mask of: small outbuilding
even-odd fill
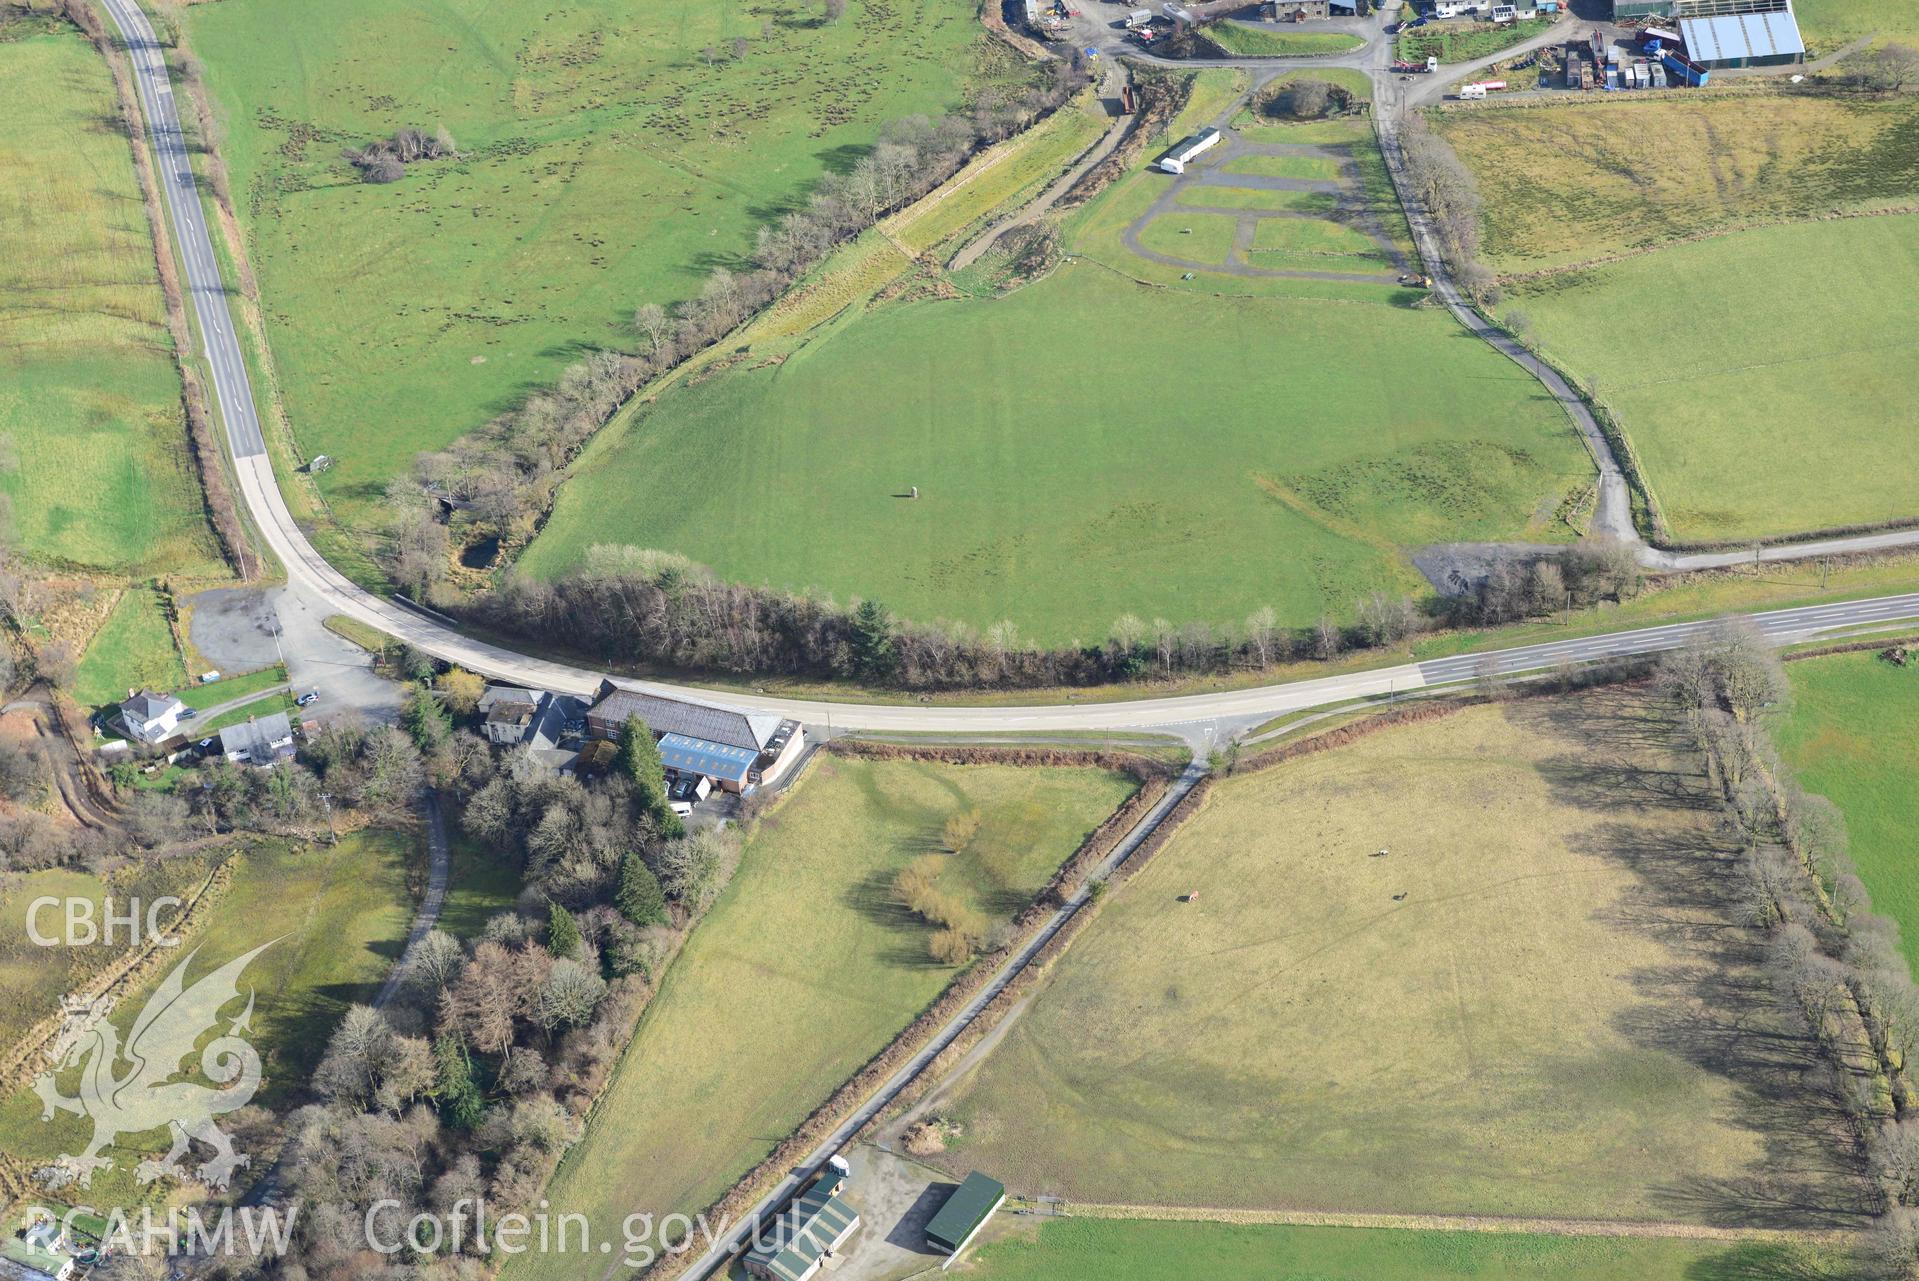
[[[1209,127],[1183,142],[1159,161],[1159,166],[1163,171],[1174,174],[1183,174],[1188,164],[1221,141],[1222,136],[1217,129]]]
[[[957,1258],[1006,1199],[1004,1185],[975,1170],[953,1191],[926,1226],[925,1237],[929,1247]]]
[[[848,1175],[843,1164],[832,1165],[776,1219],[770,1231],[759,1235],[743,1262],[748,1273],[762,1281],[810,1281],[861,1225],[858,1213],[839,1195]]]

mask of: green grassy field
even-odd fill
[[[166,692],[180,688],[188,680],[185,665],[165,616],[166,600],[158,590],[143,585],[128,588],[88,645],[76,667],[71,693],[82,707],[97,707],[122,701],[130,688]]]
[[[994,1052],[941,1108],[962,1130],[941,1166],[990,1170],[1014,1191],[1084,1202],[1348,1212],[1485,1214],[1807,1226],[1844,1219],[1860,1189],[1793,1068],[1740,1056],[1730,1046],[1761,1027],[1787,1036],[1750,970],[1754,948],[1732,921],[1739,907],[1703,778],[1668,719],[1636,694],[1614,692],[1488,707],[1375,735],[1343,749],[1223,783],[1167,848],[1106,904]]]
[[[186,449],[180,382],[165,321],[151,238],[107,67],[76,30],[62,26],[50,33],[0,41],[0,82],[9,86],[9,127],[0,142],[0,323],[0,494],[10,502],[10,540],[27,556],[50,565],[145,575],[160,573],[214,574],[221,572]]]
[[[352,1002],[369,1000],[396,956],[413,913],[407,873],[418,856],[411,840],[391,832],[363,831],[343,836],[337,846],[301,846],[279,841],[261,843],[246,852],[232,883],[194,937],[189,982],[258,945],[277,939],[242,975],[242,992],[251,987],[257,997],[248,1041],[261,1056],[265,1077],[254,1102],[273,1107],[303,1090],[337,1020]],[[43,1124],[38,1097],[24,1089],[0,1104],[0,1149],[35,1165],[61,1152],[78,1153],[90,1132],[90,1122],[64,1113]],[[93,1205],[132,1204],[137,1196],[132,1175],[135,1158],[165,1148],[164,1132],[125,1136],[106,1153],[119,1159],[120,1168],[96,1175],[92,1188],[71,1190]],[[169,969],[161,968],[117,1004],[112,1020],[124,1034]],[[70,1095],[76,1073],[68,1072],[59,1082]]]
[[[1120,613],[1227,622],[1269,603],[1292,623],[1349,611],[1371,589],[1417,590],[1420,582],[1402,551],[1436,540],[1555,536],[1551,513],[1591,467],[1559,410],[1521,370],[1467,337],[1444,314],[1392,304],[1411,297],[1395,286],[1230,275],[1151,262],[1126,247],[1123,234],[1165,190],[1165,175],[1128,174],[1064,225],[1075,260],[1009,295],[825,310],[832,323],[753,346],[780,356],[676,387],[618,420],[586,454],[521,566],[538,575],[562,574],[598,543],[623,543],[677,550],[735,580],[879,599],[902,616],[986,625],[1011,619],[1028,642],[1097,641]],[[1223,260],[1235,230],[1230,217],[1169,212],[1141,230],[1147,249],[1198,262]],[[1066,334],[1122,330],[1181,335],[1177,360],[1155,357],[1079,370],[1062,352]],[[1280,131],[1277,141],[1354,142],[1369,193],[1376,159],[1361,125],[1337,120]],[[1231,77],[1204,80],[1205,120],[1230,104]],[[1326,360],[1330,333],[1341,350],[1395,352],[1390,362]],[[1355,266],[1302,257],[1286,269]],[[1247,192],[1265,205],[1302,193]],[[1404,234],[1395,204],[1385,229]],[[918,501],[895,498],[916,484]]]
[[[12,876],[0,889],[0,998],[0,1046],[9,1046],[32,1025],[60,1010],[60,997],[78,988],[125,952],[124,928],[111,940],[101,939],[88,946],[42,947],[29,934],[28,910],[41,897],[87,899],[94,905],[93,923],[103,925],[102,899],[110,894],[122,914],[132,898],[150,903],[166,895],[184,899],[200,886],[211,866],[201,857],[189,856],[154,865],[129,865],[106,878],[71,869],[50,869]],[[45,938],[65,936],[64,907],[42,908],[32,923]],[[157,919],[163,926],[172,918],[165,911]]]
[[[840,23],[823,23],[817,3],[777,0],[750,9],[716,0],[595,0],[563,9],[461,0],[342,0],[317,24],[299,0],[239,0],[184,10],[192,39],[227,123],[226,152],[252,244],[286,403],[302,447],[338,459],[319,484],[340,514],[354,520],[420,449],[438,448],[487,419],[593,346],[635,346],[627,322],[638,304],[689,298],[712,265],[739,266],[755,228],[801,197],[822,175],[859,157],[882,121],[953,105],[965,80],[1004,71],[1004,56],[987,56],[973,5],[962,0],[853,0]],[[357,183],[338,152],[406,125],[447,126],[463,152],[458,160],[424,164],[390,187]]]
[[[1397,43],[1398,56],[1404,60],[1423,62],[1428,56],[1437,56],[1445,64],[1470,62],[1489,57],[1550,30],[1556,19],[1549,17],[1538,17],[1500,24],[1465,21],[1441,20],[1421,29],[1400,34]]]
[[[1296,190],[1274,190],[1246,187],[1194,186],[1183,187],[1175,200],[1178,205],[1255,210],[1286,210],[1325,215],[1333,212],[1337,204],[1337,197],[1333,192]],[[1175,211],[1163,216],[1150,226],[1156,226],[1161,222],[1189,217]]]
[[[1135,1281],[1180,1276],[1222,1281],[1571,1281],[1835,1281],[1848,1274],[1840,1262],[1824,1260],[1807,1250],[1783,1245],[1722,1245],[1681,1240],[1558,1237],[1535,1234],[1332,1228],[1080,1219],[1061,1219],[979,1247],[966,1274],[978,1281]]]
[[[1521,312],[1541,349],[1594,384],[1627,428],[1677,538],[1740,538],[1919,515],[1919,460],[1906,425],[1919,418],[1919,388],[1907,374],[1919,356],[1919,214],[1813,222],[1744,231],[1510,288],[1501,311],[1509,319]]]
[[[1373,240],[1347,225],[1320,219],[1268,219],[1261,222],[1255,230],[1249,261],[1261,266],[1297,265],[1309,268],[1381,270],[1391,262]],[[1363,263],[1313,261],[1327,256],[1348,259],[1365,259]],[[1283,255],[1292,256],[1293,261],[1283,264],[1276,260]]]
[[[1898,921],[1908,959],[1919,963],[1919,864],[1912,859],[1912,833],[1919,828],[1919,672],[1895,667],[1870,652],[1803,660],[1788,667],[1795,703],[1776,731],[1780,746],[1808,790],[1828,797],[1845,812],[1854,857],[1877,911]]]
[[[1434,125],[1476,174],[1484,199],[1484,248],[1489,264],[1503,273],[1590,261],[1606,255],[1669,245],[1674,239],[1850,210],[1908,207],[1919,175],[1919,101],[1757,93],[1735,97],[1603,95],[1608,101],[1433,113]],[[1786,263],[1777,282],[1788,296],[1803,277]]]
[[[1309,155],[1250,155],[1239,157],[1226,163],[1221,169],[1227,173],[1325,181],[1337,181],[1341,175],[1337,163],[1329,158]]]
[[[886,221],[886,233],[915,252],[935,251],[943,258],[983,220],[997,211],[1017,208],[1051,181],[1102,135],[1106,119],[1097,100],[1089,95],[1054,114],[1040,124],[975,158],[955,179]]]
[[[1322,307],[1292,299],[1223,299],[1144,286],[1082,262],[1002,299],[905,305],[870,315],[771,369],[732,373],[671,393],[629,423],[563,490],[555,516],[522,563],[536,574],[560,573],[598,542],[676,549],[734,579],[876,597],[909,618],[1015,622],[1030,641],[1097,640],[1120,613],[1232,621],[1268,602],[1294,623],[1349,609],[1367,590],[1415,582],[1400,549],[1438,540],[1533,534],[1588,466],[1557,408],[1520,369],[1465,337],[1443,314],[1390,307]],[[1074,377],[1056,367],[1057,337],[1104,315],[1145,331],[1182,334],[1178,359]],[[1394,351],[1394,361],[1364,365],[1324,359],[1323,325],[1338,323],[1342,348]],[[895,498],[915,484],[918,501]]]
[[[1919,102],[1759,93],[1730,98],[1684,97],[1437,114],[1437,127],[1478,175],[1485,201],[1484,236],[1488,258],[1508,279],[1501,313],[1609,403],[1635,444],[1676,539],[1733,540],[1916,515],[1914,465],[1898,428],[1919,406],[1903,368],[1912,361],[1911,323],[1919,269],[1914,216],[1830,219],[1825,214],[1909,207],[1919,173]]]
[[[1806,0],[1794,6],[1795,14],[1808,45],[1810,58],[1829,52],[1854,39],[1914,41],[1919,38],[1919,3],[1914,0],[1893,0],[1885,4],[1870,3],[1866,0]]]
[[[1345,52],[1359,47],[1364,41],[1357,36],[1343,32],[1297,31],[1278,31],[1228,19],[1209,26],[1203,31],[1206,37],[1228,53],[1238,56],[1278,57],[1319,56]]]
[[[906,917],[890,898],[891,878],[916,857],[938,848],[947,818],[970,809],[981,813],[979,834],[941,878],[943,886],[999,919],[1029,898],[1131,789],[1131,780],[1096,771],[862,761],[820,757],[794,793],[757,826],[734,883],[689,940],[642,1019],[584,1141],[571,1150],[546,1195],[557,1212],[585,1212],[599,1233],[637,1209],[658,1215],[701,1209],[746,1171],[944,989],[956,971],[927,959],[927,927]],[[579,1265],[558,1254],[510,1259],[502,1275],[512,1278],[574,1277]]]
[[[521,888],[521,872],[512,859],[486,843],[473,840],[456,830],[449,830],[452,861],[447,896],[442,909],[439,928],[464,939],[478,936],[488,919],[499,913],[511,910]]]

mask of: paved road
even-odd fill
[[[180,122],[163,48],[144,14],[132,0],[105,0],[106,7],[127,43],[150,136],[157,159],[156,170],[183,254],[188,288],[215,383],[217,410],[225,423],[235,459],[264,455],[265,446],[248,377],[226,303],[226,289],[213,250]]]
[[[1089,873],[1069,899],[1019,951],[1005,962],[992,979],[939,1033],[808,1155],[782,1183],[754,1206],[728,1234],[683,1275],[688,1278],[704,1278],[715,1274],[752,1234],[864,1126],[881,1112],[974,1022],[984,1008],[1032,963],[1034,958],[1093,896],[1093,889],[1127,861],[1206,774],[1205,766],[1196,759],[1105,860]],[[623,1266],[616,1260],[602,1273],[603,1281],[617,1274]]]
[[[166,196],[183,249],[182,258],[213,377],[215,397],[226,428],[242,497],[268,544],[286,568],[289,593],[314,614],[339,613],[358,619],[442,659],[511,683],[589,694],[601,678],[599,671],[527,656],[467,637],[451,625],[368,593],[331,568],[311,545],[286,506],[264,449],[250,386],[225,302],[225,290],[191,175],[160,47],[145,17],[129,0],[106,0],[106,7],[129,45]],[[1477,672],[1478,658],[1435,664],[1414,664],[1245,690],[1129,701],[1022,707],[946,707],[818,702],[732,693],[705,696],[751,710],[771,712],[834,729],[947,732],[1150,730],[1171,731],[1203,745],[1217,729],[1256,722],[1280,713],[1469,677]],[[1502,672],[1549,668],[1564,660],[1664,649],[1675,629],[1651,628],[1576,641],[1504,650],[1498,660]],[[1899,596],[1880,601],[1815,607],[1766,617],[1769,634],[1799,636],[1872,618],[1919,617],[1919,596]],[[1361,65],[1378,74],[1386,52],[1382,36],[1358,55],[1338,59],[1258,61],[1275,71],[1303,65]],[[701,691],[652,683],[660,691],[701,696]],[[1836,542],[1817,554],[1834,554],[1850,545]],[[1895,535],[1872,541],[1890,546]]]

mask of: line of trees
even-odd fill
[[[1271,608],[1256,610],[1238,627],[1122,615],[1100,642],[1058,649],[1025,645],[1010,621],[981,631],[965,625],[903,622],[872,599],[843,607],[834,601],[725,582],[675,556],[597,550],[586,566],[551,583],[511,572],[493,589],[455,607],[456,612],[500,631],[553,643],[610,664],[662,666],[678,670],[846,678],[916,690],[1098,685],[1115,681],[1261,668],[1300,657],[1330,658],[1349,648],[1397,644],[1436,621],[1409,597],[1377,591],[1358,602],[1355,622],[1343,625],[1327,617],[1308,629],[1283,629]]]
[[[1399,144],[1406,177],[1413,196],[1425,210],[1456,281],[1484,303],[1497,301],[1494,273],[1479,260],[1482,201],[1475,176],[1446,141],[1433,131],[1423,115],[1407,112],[1399,128]]]
[[[1236,626],[1121,615],[1100,641],[1058,649],[1024,645],[1010,621],[981,631],[961,624],[904,622],[870,599],[845,608],[834,601],[724,582],[683,557],[644,549],[602,546],[591,549],[580,568],[552,582],[509,572],[495,588],[455,607],[455,611],[497,630],[560,645],[606,663],[737,674],[757,673],[845,678],[915,690],[1075,686],[1263,668],[1304,659],[1329,660],[1350,649],[1391,647],[1435,626],[1501,621],[1606,599],[1627,600],[1641,588],[1641,574],[1629,546],[1597,538],[1529,562],[1498,565],[1486,583],[1460,597],[1421,604],[1404,595],[1375,591],[1355,602],[1350,622],[1325,616],[1306,628],[1284,628],[1271,607],[1255,610]]]
[[[1728,623],[1663,659],[1656,679],[1664,694],[1681,710],[1744,844],[1742,863],[1747,919],[1766,934],[1766,973],[1771,987],[1799,1016],[1824,1053],[1835,1098],[1882,1199],[1879,1214],[1862,1250],[1862,1263],[1872,1275],[1910,1280],[1919,1276],[1919,1103],[1909,1071],[1919,1044],[1919,997],[1893,921],[1874,912],[1851,858],[1844,816],[1828,799],[1803,791],[1776,750],[1761,716],[1784,706],[1791,692],[1778,655],[1750,625]]]
[[[562,469],[617,409],[642,386],[718,340],[771,301],[838,246],[950,178],[978,149],[1009,137],[1068,100],[1084,81],[1084,67],[1076,61],[1051,64],[1024,87],[987,86],[976,91],[965,108],[948,116],[909,116],[884,126],[872,150],[849,170],[826,177],[801,206],[760,228],[748,265],[714,267],[696,296],[671,308],[647,302],[632,314],[636,351],[599,350],[566,369],[555,384],[445,449],[418,455],[412,477],[398,478],[388,493],[393,517],[386,567],[396,583],[411,593],[429,595],[449,570],[447,532],[440,520],[442,502],[450,504],[469,535],[497,535],[508,548],[525,544],[548,509]]]

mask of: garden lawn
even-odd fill
[[[983,819],[974,842],[951,860],[941,885],[991,917],[1003,919],[1040,889],[1055,869],[1132,790],[1132,780],[1100,771],[866,761],[821,755],[786,800],[754,828],[734,882],[670,967],[581,1142],[569,1152],[546,1195],[557,1213],[588,1214],[595,1239],[618,1239],[617,1226],[630,1213],[694,1212],[708,1205],[886,1044],[947,986],[957,971],[928,960],[929,927],[910,918],[891,900],[891,879],[914,858],[939,848],[947,818],[976,809]],[[502,1276],[515,1279],[578,1276],[578,1264],[565,1256],[528,1254],[508,1260]]]
[[[122,702],[130,689],[148,689],[159,693],[179,689],[188,677],[166,616],[168,602],[161,592],[148,586],[128,587],[90,642],[76,667],[71,693],[81,706],[91,708]]]
[[[1910,424],[1919,420],[1919,386],[1911,376],[1919,350],[1919,214],[1811,222],[1739,232],[1509,288],[1502,310],[1509,323],[1517,316],[1546,353],[1596,387],[1630,435],[1677,539],[1739,539],[1919,515],[1919,454],[1912,449]]]
[[[209,683],[194,682],[177,691],[177,696],[186,705],[201,711],[287,682],[288,675],[284,666],[276,665],[253,672],[228,677]]]
[[[333,1028],[351,1003],[369,1001],[400,950],[413,912],[408,874],[419,859],[412,839],[387,831],[365,830],[344,835],[335,846],[305,846],[283,841],[263,841],[244,852],[232,882],[183,951],[192,954],[188,984],[256,946],[273,942],[240,976],[241,996],[251,988],[256,997],[248,1041],[261,1056],[264,1076],[255,1104],[276,1107],[304,1092]],[[60,1113],[52,1123],[40,1122],[40,1099],[24,1088],[0,1106],[0,1149],[34,1165],[62,1152],[79,1153],[92,1127],[86,1119]],[[95,1176],[92,1188],[71,1190],[95,1206],[134,1205],[133,1164],[139,1158],[165,1149],[165,1131],[123,1136],[106,1154],[118,1159],[119,1168]],[[170,971],[171,965],[155,970],[117,1005],[111,1019],[124,1036],[146,1001]],[[63,1074],[58,1083],[70,1096],[76,1088],[77,1069]],[[244,1004],[237,999],[222,1011],[228,1019],[239,1015]]]
[[[1230,622],[1267,603],[1298,624],[1329,610],[1344,617],[1368,590],[1419,588],[1402,550],[1438,540],[1544,536],[1556,504],[1591,471],[1561,412],[1531,378],[1435,312],[1150,288],[1083,260],[1003,298],[892,305],[836,327],[775,368],[739,369],[672,391],[609,430],[561,492],[554,516],[522,562],[534,574],[559,575],[598,543],[625,543],[679,551],[735,580],[877,598],[902,616],[987,625],[1010,618],[1027,641],[1099,640],[1120,613]],[[1178,349],[1100,369],[1061,363],[1066,336],[1102,327],[1140,334],[1179,334]]]
[[[1545,1236],[1536,1234],[1242,1225],[1067,1218],[1043,1221],[1034,1232],[1009,1236],[977,1247],[967,1275],[977,1281],[1158,1281],[1170,1277],[1204,1277],[1211,1281],[1569,1281],[1834,1281],[1848,1275],[1841,1263],[1789,1245],[1727,1245],[1683,1240]]]
[[[1640,692],[1610,692],[1479,707],[1222,783],[1171,843],[1104,905],[1005,1038],[944,1109],[961,1133],[938,1165],[990,1170],[1015,1192],[1059,1194],[1070,1202],[1346,1212],[1493,1214],[1799,1227],[1844,1222],[1864,1201],[1825,1100],[1800,1082],[1807,1056],[1750,968],[1759,943],[1739,926],[1735,861],[1699,763],[1668,716]],[[1756,1035],[1781,1039],[1776,1056],[1739,1056],[1731,1045]]]
[[[970,0],[852,0],[842,21],[822,22],[818,0],[779,0],[749,8],[721,0],[590,0],[568,7],[493,4],[488,0],[337,0],[317,23],[304,0],[238,0],[183,12],[226,126],[225,153],[258,271],[285,402],[303,451],[337,459],[318,485],[349,522],[368,518],[388,479],[409,469],[415,451],[445,447],[596,346],[635,347],[629,320],[638,304],[688,299],[713,265],[743,266],[755,229],[800,199],[825,173],[856,161],[885,121],[955,106],[965,81],[1014,75],[1011,56],[987,44]],[[420,164],[391,186],[360,184],[339,151],[410,125],[450,129],[460,158]]]
[[[1909,962],[1919,957],[1919,861],[1914,858],[1915,832],[1919,832],[1919,671],[1898,668],[1873,653],[1859,653],[1796,661],[1788,667],[1795,701],[1777,731],[1779,745],[1807,790],[1829,797],[1845,813],[1853,855],[1876,910],[1898,922]]]
[[[254,718],[285,712],[292,716],[299,710],[291,690],[280,690],[242,704],[204,722],[194,721],[184,727],[184,732],[197,737],[203,737]]]
[[[215,574],[221,571],[187,449],[181,395],[143,203],[106,64],[78,32],[62,24],[50,33],[0,41],[0,82],[8,86],[8,126],[0,141],[0,351],[0,495],[10,503],[9,542],[29,558],[54,565],[142,576],[159,573]]]

